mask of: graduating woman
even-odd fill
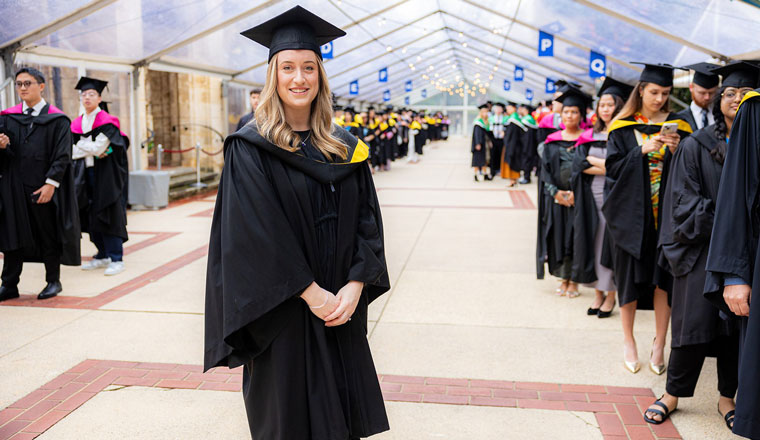
[[[539,158],[537,150],[538,142],[538,124],[531,114],[531,107],[525,104],[521,104],[518,108],[518,112],[521,123],[525,129],[521,136],[521,140],[522,152],[521,151],[522,162],[521,169],[523,174],[518,183],[523,184],[529,184],[531,181],[531,173],[535,171],[539,164]]]
[[[539,201],[544,207],[545,218],[538,218],[543,227],[540,231],[539,239],[546,249],[546,261],[550,273],[562,280],[560,285],[556,290],[556,295],[574,298],[580,296],[577,283],[571,280],[573,261],[573,242],[574,194],[571,188],[571,178],[576,142],[582,133],[580,125],[586,113],[586,108],[590,105],[591,97],[578,89],[572,88],[559,97],[563,102],[562,119],[565,129],[552,134],[546,139],[542,157],[541,186],[542,193]],[[540,267],[539,279],[543,277],[543,261],[539,261]]]
[[[650,309],[654,306],[656,321],[656,337],[653,343],[649,365],[651,371],[659,375],[665,373],[664,350],[670,314],[668,294],[670,287],[670,275],[657,266],[657,246],[660,222],[660,197],[666,178],[668,161],[682,138],[690,134],[690,126],[668,111],[668,101],[673,84],[673,66],[646,64],[636,85],[624,107],[610,126],[607,145],[605,200],[602,208],[613,244],[614,269],[624,335],[624,365],[632,373],[639,372],[638,354],[633,332],[636,307]],[[662,128],[667,121],[669,128]]]
[[[757,198],[760,169],[760,89],[747,93],[740,104],[731,130],[715,208],[714,223],[706,266],[705,297],[722,310],[724,314],[740,316],[740,350],[738,390],[736,398],[736,412],[733,433],[748,438],[760,438],[760,349],[760,301],[752,299],[760,289],[760,262],[758,249],[760,245],[760,206]]]
[[[672,330],[671,351],[667,374],[666,393],[645,412],[644,417],[648,423],[661,424],[677,406],[680,398],[693,396],[706,355],[717,355],[719,402],[719,410],[730,430],[733,423],[735,405],[733,399],[737,389],[738,375],[738,332],[733,319],[722,320],[719,310],[702,296],[706,274],[705,269],[719,184],[727,147],[726,143],[741,99],[758,81],[758,69],[754,66],[741,61],[713,71],[723,75],[723,84],[714,98],[711,111],[716,123],[699,130],[682,142],[674,155],[670,168],[669,181],[663,203],[660,245],[673,277],[671,326]]]
[[[488,116],[488,106],[484,104],[479,107],[479,117],[475,119],[473,129],[471,148],[472,158],[471,163],[474,173],[474,179],[477,183],[480,175],[485,180],[491,180],[492,178],[488,171],[488,154],[492,147],[492,134],[490,130],[490,126]]]
[[[523,134],[528,130],[522,123],[515,103],[507,102],[507,118],[504,129],[503,154],[503,161],[501,165],[501,177],[508,180],[508,187],[512,187],[516,186],[520,177],[520,170],[522,166]]]
[[[206,290],[205,368],[244,365],[243,392],[252,438],[269,440],[324,439],[347,440],[370,436],[389,429],[383,400],[366,336],[368,304],[389,289],[380,212],[368,164],[366,145],[341,128],[331,124],[330,92],[320,54],[320,46],[346,33],[298,6],[242,34],[270,48],[267,80],[253,121],[225,141],[225,164],[212,223]]]
[[[586,130],[577,141],[573,168],[573,189],[575,197],[574,242],[573,279],[595,289],[596,297],[586,314],[603,318],[610,317],[615,304],[615,287],[609,238],[606,232],[606,223],[602,210],[605,179],[605,166],[607,135],[607,126],[622,108],[633,87],[607,76],[598,93],[599,99],[596,109],[596,121],[593,128]]]

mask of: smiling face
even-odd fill
[[[316,53],[310,50],[285,50],[277,53],[277,91],[283,105],[286,109],[301,110],[309,108],[316,97],[319,89],[319,72]]]
[[[724,116],[730,120],[734,119],[742,99],[748,92],[754,89],[747,87],[742,88],[726,87],[721,95],[720,108]]]

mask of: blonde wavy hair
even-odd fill
[[[256,125],[260,134],[271,143],[288,151],[294,152],[298,150],[301,139],[293,130],[285,120],[285,113],[282,101],[277,92],[278,80],[277,74],[278,54],[276,54],[268,64],[265,86],[262,90],[259,104],[254,114]],[[311,142],[329,161],[338,158],[346,161],[348,154],[348,148],[343,142],[332,135],[333,123],[332,97],[327,79],[327,75],[320,57],[316,55],[319,75],[319,85],[317,94],[311,105],[310,125],[311,133]]]

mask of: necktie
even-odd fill
[[[31,116],[34,111],[34,108],[28,107],[30,108],[27,108],[25,112],[26,114]]]
[[[708,124],[708,117],[707,110],[703,108],[701,113],[702,115],[702,128],[706,127]]]

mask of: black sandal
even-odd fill
[[[732,431],[733,429],[733,424],[735,417],[735,410],[728,411],[725,415],[720,412],[720,406],[718,403],[718,413],[722,416],[723,416],[725,422],[728,429]]]
[[[665,410],[664,414],[661,410],[648,408],[644,412],[643,417],[646,422],[652,424],[658,425],[666,421],[673,412],[677,411],[677,408],[672,411],[660,400],[665,396],[663,395],[652,404],[659,406]],[[651,412],[662,417],[662,420],[658,421],[652,418],[647,417],[647,412]]]

